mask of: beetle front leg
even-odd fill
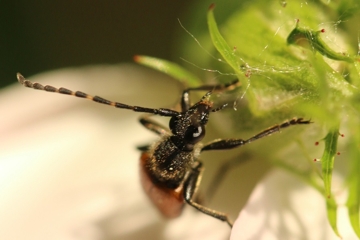
[[[269,136],[274,133],[278,132],[282,129],[288,127],[303,124],[309,124],[312,122],[309,120],[303,120],[303,118],[294,118],[289,121],[286,121],[281,124],[275,125],[261,132],[246,140],[240,139],[222,139],[216,140],[205,145],[201,150],[202,151],[213,150],[222,150],[235,148],[247,144],[264,137]]]
[[[149,115],[142,115],[139,120],[142,125],[149,130],[161,136],[163,136],[169,132],[168,128],[167,128],[159,123],[151,119]]]
[[[190,107],[191,106],[190,99],[190,95],[189,97],[190,91],[207,91],[216,92],[220,91],[231,90],[240,85],[240,81],[237,79],[236,79],[231,82],[226,84],[204,85],[198,87],[190,88],[185,89],[182,94],[181,100],[181,104],[182,112],[186,112]]]
[[[139,122],[147,129],[153,132],[162,137],[167,134],[169,133],[169,129],[159,123],[151,119],[152,114],[151,116],[147,114],[140,117]],[[147,145],[142,145],[137,147],[137,149],[143,152],[149,150],[151,146],[150,144],[145,144]]]

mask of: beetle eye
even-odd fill
[[[205,135],[205,128],[203,125],[199,125],[197,126],[191,126],[187,129],[184,137],[187,142],[190,143],[194,144],[200,141]]]

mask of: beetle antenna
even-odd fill
[[[226,104],[224,104],[221,106],[211,110],[212,112],[216,112],[221,110],[225,108],[228,104],[227,102]]]
[[[19,73],[17,73],[17,79],[22,85],[26,87],[31,88],[38,90],[42,90],[48,92],[54,92],[62,94],[75,96],[80,98],[84,98],[99,103],[112,106],[117,108],[126,109],[132,110],[136,112],[141,112],[154,114],[162,116],[168,116],[170,117],[179,115],[180,113],[174,110],[165,108],[153,109],[155,108],[148,108],[137,106],[133,106],[113,101],[108,100],[98,96],[92,96],[86,93],[79,91],[73,91],[62,87],[58,88],[48,85],[43,86],[42,84],[34,82],[34,83],[26,79]]]

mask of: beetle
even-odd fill
[[[138,106],[133,106],[118,102],[110,101],[98,96],[92,96],[80,91],[74,91],[64,88],[58,88],[51,86],[29,81],[18,72],[17,78],[20,83],[26,87],[49,92],[54,92],[88,99],[103,104],[123,109],[128,109],[137,112],[148,113],[140,118],[140,122],[144,127],[160,136],[159,140],[151,145],[138,148],[142,151],[140,162],[140,175],[142,187],[152,202],[166,218],[174,218],[180,215],[185,204],[186,203],[203,213],[225,222],[231,227],[233,224],[226,214],[209,208],[198,203],[194,197],[198,189],[204,169],[203,165],[199,158],[200,153],[204,151],[215,150],[233,149],[244,145],[277,132],[284,128],[291,126],[311,123],[310,120],[305,120],[302,118],[294,118],[277,125],[270,127],[248,139],[244,140],[239,138],[229,139],[218,139],[206,144],[202,144],[201,141],[205,135],[205,130],[210,114],[221,110],[227,106],[227,103],[215,108],[210,100],[211,92],[229,90],[233,89],[239,84],[239,80],[235,80],[227,84],[207,85],[191,88],[183,90],[180,101],[181,111],[177,111],[169,108],[149,108]],[[166,117],[170,117],[169,128],[163,126],[150,118],[152,114]],[[191,91],[208,91],[196,104],[191,104],[190,95]]]

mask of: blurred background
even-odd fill
[[[159,0],[147,1],[96,1],[92,0],[84,1],[0,1],[0,88],[16,81],[15,72],[21,72],[25,77],[42,72],[67,67],[73,67],[94,64],[109,64],[123,62],[131,62],[135,54],[149,55],[161,58],[170,59],[174,40],[178,37],[176,33],[182,32],[177,19],[183,18],[192,0],[174,1]]]
[[[138,218],[148,220],[141,234],[151,236],[166,236],[163,231],[179,240],[179,233],[189,233],[185,229],[197,229],[193,223],[208,224],[191,217],[178,219],[188,224],[174,232],[173,222],[162,220],[154,209],[145,205],[147,199],[141,194],[137,201],[123,196],[136,196],[131,192],[113,194],[112,190],[126,191],[130,177],[119,173],[121,169],[132,176],[132,182],[138,181],[137,163],[131,160],[139,158],[135,148],[139,143],[147,143],[147,132],[136,121],[138,115],[129,111],[119,111],[114,113],[113,109],[60,96],[46,97],[33,91],[26,91],[18,85],[17,95],[3,91],[0,96],[0,112],[5,113],[6,124],[0,124],[4,130],[1,154],[5,156],[1,162],[14,168],[3,168],[2,183],[9,188],[2,187],[4,197],[9,196],[6,206],[2,200],[2,207],[12,206],[18,212],[8,211],[8,215],[2,214],[5,223],[16,233],[20,233],[18,225],[41,230],[48,230],[46,226],[52,227],[65,226],[64,229],[82,230],[86,233],[99,229],[108,235],[107,239],[121,239],[116,237],[128,234],[128,239],[139,239],[136,230],[127,226],[139,224]],[[206,19],[206,10],[212,0],[196,1],[192,0],[174,1],[158,0],[148,1],[43,1],[31,2],[23,1],[0,1],[0,88],[16,82],[16,73],[20,72],[26,77],[33,80],[32,75],[52,70],[100,64],[113,64],[132,61],[134,55],[141,54],[183,63],[179,57],[183,57],[191,63],[198,64],[199,68],[187,64],[187,69],[192,67],[204,74],[211,72],[200,68],[213,67],[195,59],[204,55],[214,62],[206,53],[208,40],[202,38],[201,32],[207,34]],[[269,157],[287,138],[299,133],[298,127],[284,131],[280,137],[264,139],[246,148],[227,152],[216,151],[201,155],[206,161],[206,170],[202,184],[204,190],[215,188],[216,193],[210,203],[212,208],[231,213],[231,218],[235,219],[240,209],[244,206],[254,187],[270,168]],[[131,69],[125,72],[116,65],[103,67],[61,70],[54,74],[39,76],[34,81],[77,89],[133,104],[155,106],[174,101],[169,99],[180,88],[168,79],[161,79],[161,74],[151,76],[155,71]],[[207,135],[208,139],[235,137],[233,126],[245,128],[249,125],[257,127],[241,133],[241,137],[251,136],[251,130],[257,132],[263,128],[250,118],[245,120],[246,100],[239,107],[238,115],[243,117],[241,124],[233,125],[225,116],[225,112],[214,115],[213,128]],[[264,218],[256,214],[268,213],[269,194],[273,193],[280,207],[275,213],[282,217],[281,209],[286,213],[290,212],[277,197],[287,200],[292,192],[306,188],[281,177],[281,183],[292,183],[284,195],[270,188],[263,188],[269,192],[258,198],[266,202],[256,201],[265,211],[257,206],[251,213],[255,223]],[[228,0],[217,5],[216,18],[218,23],[232,14],[226,14],[252,1]],[[312,129],[307,128],[306,142],[314,149],[313,142],[319,139],[319,134]],[[324,210],[322,197],[318,195],[319,202],[314,207],[321,218],[321,226],[328,226],[324,214],[319,214],[319,209]],[[205,227],[219,233],[217,227],[225,227],[225,233],[229,234],[229,228],[202,214],[196,216],[214,222],[216,227]],[[240,165],[226,165],[230,171],[221,168],[223,162],[236,159],[252,160]],[[285,148],[283,158],[298,163],[294,158],[304,157]],[[180,25],[178,19],[183,23],[185,28],[199,40],[204,48],[199,47]],[[183,51],[185,44],[179,44],[184,37],[196,47]],[[110,202],[102,201],[102,205],[93,207],[92,202],[97,203],[98,196],[105,196]],[[89,209],[74,216],[69,213],[88,206],[82,202],[90,203]],[[137,89],[148,79],[156,80],[147,85],[145,91]],[[324,230],[305,220],[310,225],[309,230],[313,235],[314,229]],[[107,212],[91,215],[98,210],[102,210],[104,205],[109,206]],[[218,175],[223,169],[227,174],[223,182]],[[123,162],[134,164],[130,170],[122,166]],[[52,232],[69,233],[61,229],[48,229]],[[309,202],[315,203],[307,194],[302,194]],[[140,137],[131,141],[123,136]],[[215,186],[214,179],[221,185],[218,190]],[[62,224],[51,222],[58,219],[62,220]],[[128,155],[126,151],[133,151],[135,156]],[[239,23],[239,30],[247,32]],[[99,140],[106,139],[98,148]],[[321,155],[311,150],[314,157]],[[11,185],[20,185],[21,191]],[[50,155],[43,155],[44,148]],[[32,104],[24,104],[29,98]],[[158,216],[155,220],[147,216]],[[135,135],[133,129],[140,130]],[[34,141],[34,136],[42,140]],[[305,207],[296,210],[312,209]],[[187,23],[192,16],[191,25]],[[169,85],[175,88],[171,92]],[[67,216],[63,220],[58,216]],[[200,225],[200,234],[204,234]],[[111,155],[104,157],[104,152]],[[156,93],[169,94],[164,96]],[[103,193],[103,189],[110,191]]]

